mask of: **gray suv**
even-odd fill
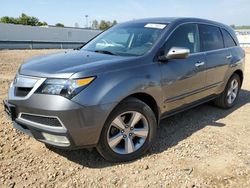
[[[132,160],[142,156],[149,148],[157,134],[157,128],[161,119],[208,101],[213,100],[216,105],[223,108],[230,108],[235,104],[242,84],[245,54],[240,46],[233,30],[224,24],[206,20],[193,18],[156,18],[138,20],[119,24],[105,31],[80,48],[72,51],[62,52],[32,59],[22,65],[9,89],[8,99],[4,103],[5,109],[12,119],[15,128],[46,144],[69,149],[95,147],[106,160],[118,162]]]

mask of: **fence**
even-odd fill
[[[81,46],[86,43],[85,42],[81,42],[71,41],[73,42],[67,41],[33,41],[29,40],[25,41],[15,41],[7,40],[3,40],[1,41],[0,42],[0,49],[73,49]]]

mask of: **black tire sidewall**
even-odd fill
[[[133,160],[138,158],[142,156],[149,148],[155,137],[157,129],[157,124],[155,116],[153,112],[150,107],[143,102],[137,99],[131,99],[123,102],[116,107],[111,113],[104,125],[99,141],[97,148],[99,152],[106,160],[114,162],[124,162]],[[118,154],[116,153],[109,147],[107,137],[107,133],[112,122],[117,116],[127,111],[135,111],[139,112],[144,115],[148,122],[149,130],[149,134],[146,140],[141,148],[130,154]]]

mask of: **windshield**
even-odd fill
[[[113,55],[130,56],[139,56],[144,54],[151,49],[151,48],[155,43],[161,34],[163,30],[166,26],[165,24],[140,24],[136,23],[138,24],[122,25],[115,26],[104,32],[85,45],[82,49],[84,50],[101,53],[109,54]]]

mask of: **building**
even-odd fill
[[[75,48],[80,46],[88,41],[95,36],[101,32],[100,30],[85,29],[81,28],[65,27],[57,27],[45,26],[47,27],[41,26],[42,27],[34,26],[29,26],[10,24],[6,24],[0,23],[0,49],[36,49],[51,48],[60,49]]]
[[[246,30],[235,30],[236,34],[240,44],[242,45],[240,46],[246,47],[250,47],[250,29]]]

